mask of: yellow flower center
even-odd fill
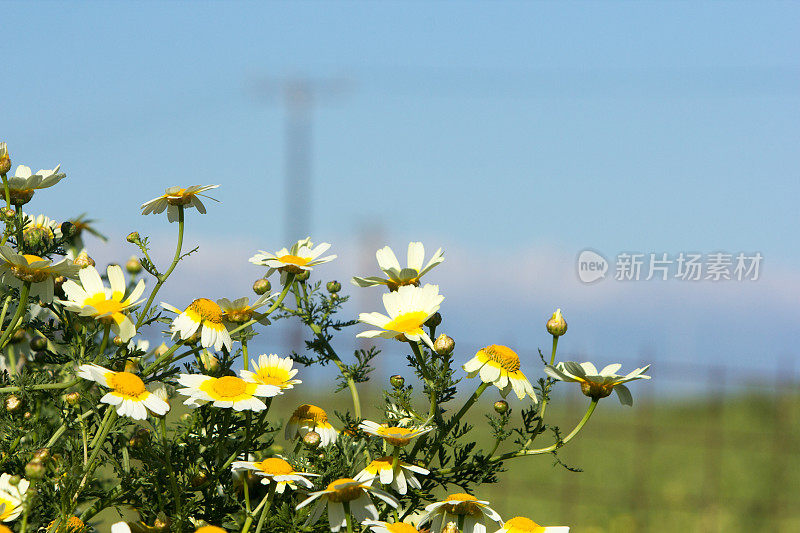
[[[277,386],[282,388],[286,388],[290,379],[289,373],[285,368],[271,367],[262,367],[264,368],[259,368],[257,372],[258,380],[264,384]]]
[[[197,529],[196,529],[195,533],[226,533],[225,530],[219,527],[215,526],[207,525],[208,526],[203,526]]]
[[[478,504],[474,503],[478,499],[475,497],[465,493],[455,493],[448,496],[445,501],[448,502],[460,502],[450,506],[450,513],[462,515],[477,515],[481,512]]]
[[[387,427],[382,427],[377,430],[377,433],[389,443],[395,446],[403,446],[409,443],[413,435],[413,431],[406,428],[392,426]]]
[[[68,533],[78,533],[83,531],[86,526],[77,516],[73,516],[68,519],[64,525],[63,531],[65,531]],[[53,528],[57,521],[53,521],[48,525],[48,530],[56,531]]]
[[[165,194],[163,197],[167,199],[168,204],[176,206],[188,204],[191,200],[195,193],[188,194],[186,193],[187,189],[182,188],[177,191],[173,193],[169,194]]]
[[[429,315],[423,311],[413,311],[398,315],[397,317],[389,321],[384,327],[384,329],[404,333],[411,333],[418,332]]]
[[[33,283],[37,283],[45,280],[50,274],[46,267],[38,268],[30,268],[25,265],[16,265],[12,263],[8,263],[10,269],[13,275],[19,279]],[[38,261],[44,261],[43,258],[33,255],[22,255],[26,260],[28,265]]]
[[[193,301],[187,309],[197,314],[203,320],[218,324],[222,324],[224,313],[220,306],[211,300],[204,298],[200,298]]]
[[[293,473],[294,469],[289,463],[282,459],[278,458],[267,458],[256,465],[263,472],[270,475],[288,475]]]
[[[312,261],[312,257],[302,257],[294,255],[288,254],[276,258],[281,262],[297,266],[305,266]]]
[[[326,412],[322,409],[313,405],[307,404],[302,404],[293,412],[292,418],[305,421],[311,421],[317,424],[328,424],[328,418]]]
[[[391,533],[418,533],[418,529],[411,525],[406,523],[397,523],[389,524],[387,523],[385,527]]]
[[[135,374],[127,372],[117,372],[107,378],[109,386],[116,392],[126,397],[134,398],[138,398],[147,392],[144,382]]]
[[[356,499],[362,495],[364,490],[360,484],[355,484],[354,480],[350,478],[344,478],[337,480],[328,485],[327,490],[334,491],[327,494],[329,501],[338,503],[351,501]],[[353,484],[348,486],[343,486],[343,485]]]
[[[371,474],[378,474],[382,470],[391,468],[393,464],[393,457],[389,456],[373,460],[365,469]]]
[[[233,376],[224,376],[215,380],[212,386],[214,392],[219,396],[225,398],[231,398],[239,396],[245,393],[248,384],[240,378]]]
[[[4,520],[11,516],[12,512],[17,508],[16,502],[6,498],[0,496],[0,520]]]
[[[541,526],[540,526],[528,518],[519,516],[520,517],[515,517],[505,522],[504,527],[509,533],[537,533],[545,529]]]
[[[482,350],[487,357],[498,364],[504,369],[510,372],[517,372],[520,368],[520,361],[518,356],[514,351],[507,347],[502,345],[490,345]]]
[[[111,299],[107,299],[105,293],[98,293],[86,299],[83,303],[84,306],[92,306],[96,311],[96,315],[107,315],[120,312],[124,307],[120,301]]]
[[[7,527],[7,526],[0,524],[0,533],[13,533],[12,530]],[[0,518],[4,517],[2,516],[4,515],[0,514]],[[2,500],[0,500],[0,503],[2,503]]]

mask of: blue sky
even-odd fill
[[[0,137],[8,142],[13,162],[47,169],[59,162],[70,177],[56,188],[36,195],[35,208],[57,219],[88,211],[117,243],[93,251],[100,257],[131,253],[122,240],[133,228],[165,241],[170,229],[164,218],[138,216],[138,205],[176,184],[222,183],[208,215],[191,217],[189,235],[204,247],[186,270],[201,278],[203,269],[238,274],[210,291],[245,291],[256,273],[245,261],[254,250],[278,248],[284,243],[284,110],[279,97],[256,92],[259,82],[299,76],[343,81],[341,92],[321,98],[313,113],[313,185],[309,201],[312,235],[362,257],[365,240],[403,248],[410,238],[452,251],[465,262],[436,280],[459,306],[452,311],[466,333],[494,343],[493,335],[523,336],[519,330],[566,301],[584,328],[573,327],[576,350],[635,360],[644,347],[658,345],[664,357],[747,360],[758,349],[771,361],[792,351],[798,314],[798,238],[800,76],[797,4],[772,2],[639,2],[517,3],[485,2],[99,3],[4,3]],[[750,285],[700,286],[699,291],[676,282],[603,290],[576,283],[573,257],[587,246],[614,257],[618,252],[759,251],[765,256],[762,280]],[[487,322],[468,310],[477,293],[508,303]],[[778,328],[766,342],[754,324],[769,312]],[[618,321],[607,317],[630,312],[635,339],[620,335]],[[183,279],[171,295],[188,298],[198,287]],[[341,264],[364,268],[362,259]],[[543,275],[527,276],[523,264]]]

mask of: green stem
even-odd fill
[[[178,205],[178,239],[175,254],[172,263],[166,272],[157,278],[158,280],[145,305],[139,315],[136,325],[136,329],[138,330],[145,318],[150,307],[156,295],[167,280],[170,275],[177,265],[180,260],[184,233],[184,206]]]
[[[548,377],[547,383],[544,388],[542,402],[538,415],[539,418],[536,429],[524,444],[523,449],[526,449],[532,443],[534,439],[540,432],[544,424],[544,418],[548,401],[549,391],[551,390],[552,382]],[[559,336],[553,335],[552,349],[551,355],[550,366],[554,364]]]
[[[16,217],[17,221],[16,226],[17,250],[20,255],[24,255],[24,244],[23,225],[24,227],[22,205],[15,205],[16,213]]]
[[[7,174],[3,172],[2,176],[2,180],[4,189],[4,194],[6,202],[6,207],[10,209],[11,204],[10,203],[10,192],[7,179]]]
[[[346,501],[342,502],[344,509],[346,520],[347,533],[352,533],[353,531],[352,518],[350,510],[350,502]]]
[[[430,405],[429,418],[434,418],[438,413],[438,408],[437,397],[432,380],[427,372],[421,352],[421,351],[417,342],[408,341],[414,353],[416,360],[421,372],[429,393]]]
[[[267,494],[259,505],[259,507],[263,506],[263,508],[260,512],[260,517],[256,528],[255,533],[260,533],[264,524],[277,488],[277,483],[275,480],[271,480]],[[249,528],[248,523],[246,528],[243,528],[243,532],[246,533]]]
[[[551,367],[554,364],[557,346],[559,338],[559,336],[553,335],[552,350],[550,363]]]
[[[26,310],[31,284],[31,282],[25,281],[20,291],[20,299],[16,311],[11,320],[7,329],[5,330],[0,338],[0,351],[5,347],[18,324],[22,316]]]
[[[110,335],[111,323],[104,323],[103,338],[102,338],[98,354],[95,359],[95,362],[99,360],[99,359],[104,353],[107,347]]]
[[[75,379],[68,382],[33,385],[24,387],[15,386],[11,386],[0,388],[0,393],[10,393],[19,392],[23,390],[29,391],[48,390],[55,390],[68,388],[79,383],[80,379]]]
[[[92,450],[89,460],[82,479],[72,499],[73,504],[77,503],[78,498],[81,491],[86,484],[89,477],[97,466],[97,458],[117,417],[115,407],[109,406],[106,411],[106,415],[91,444]]]
[[[171,446],[167,439],[167,430],[165,416],[161,416],[159,419],[159,423],[162,440],[162,445],[164,446],[166,462],[166,467],[168,474],[173,495],[175,501],[176,511],[175,516],[178,521],[177,530],[180,531],[182,526],[181,513],[182,504],[181,499],[181,494],[177,484],[176,478],[171,461]]]

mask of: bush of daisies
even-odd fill
[[[207,213],[204,201],[218,185],[173,186],[141,205],[140,214],[162,217],[177,237],[170,264],[159,264],[151,258],[150,239],[135,232],[126,237],[135,255],[124,264],[97,268],[82,240],[88,233],[103,238],[85,215],[60,223],[35,210],[37,196],[58,193],[66,174],[58,167],[34,172],[22,163],[13,170],[6,143],[0,143],[0,172],[2,176],[0,270],[0,532],[218,532],[533,533],[569,531],[568,525],[541,524],[523,508],[514,516],[501,516],[482,495],[486,484],[500,482],[506,462],[532,460],[530,456],[556,456],[585,426],[600,401],[614,393],[624,405],[634,403],[626,382],[649,378],[644,367],[622,375],[618,363],[599,368],[590,362],[557,361],[557,347],[568,326],[559,309],[544,325],[552,337],[537,375],[524,375],[517,352],[497,337],[476,353],[459,353],[453,339],[441,331],[448,304],[434,277],[445,256],[440,249],[428,257],[422,243],[410,242],[404,263],[388,246],[377,251],[375,271],[351,278],[351,291],[368,291],[375,303],[356,317],[344,316],[342,284],[325,278],[326,263],[336,260],[330,245],[306,238],[293,243],[264,243],[265,252],[253,250],[249,261],[263,269],[250,295],[234,294],[216,301],[199,291],[191,302],[163,302],[157,296],[192,252],[183,243],[193,218]],[[306,333],[305,349],[290,353],[253,353],[253,338],[284,320],[301,324]],[[563,381],[586,397],[586,409],[565,432],[546,419],[552,388]],[[334,412],[329,405],[302,404],[304,386],[316,391],[321,383],[303,383],[303,368],[326,365],[336,378],[328,393],[348,396],[348,409]],[[373,362],[383,348],[405,352],[407,366],[383,387],[368,386]],[[344,355],[332,347],[337,337],[361,337],[364,348]],[[296,409],[275,413],[272,399],[280,395],[296,398]],[[482,393],[495,387],[505,399],[493,403]],[[117,518],[100,521],[100,512]]]

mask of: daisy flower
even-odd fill
[[[57,222],[42,214],[36,216],[24,213],[23,216],[24,223],[23,236],[27,248],[29,242],[38,242],[40,248],[46,249],[50,247],[54,241],[62,237],[60,226]]]
[[[251,306],[249,297],[244,297],[231,301],[226,298],[222,298],[216,301],[223,312],[223,319],[228,322],[234,324],[243,324],[255,318],[261,323],[265,325],[269,325],[269,320],[261,314],[256,313],[256,310],[263,306],[276,296],[274,294],[264,294],[257,299]]]
[[[225,376],[218,378],[200,374],[179,374],[178,383],[184,386],[176,392],[188,396],[184,404],[194,408],[213,401],[212,406],[223,408],[232,408],[236,411],[250,410],[259,411],[266,409],[266,405],[258,397],[270,397],[280,394],[280,388],[270,385],[263,385],[248,382],[241,378],[234,376]]]
[[[169,222],[174,222],[178,220],[178,206],[194,207],[202,214],[206,214],[206,209],[202,201],[197,197],[201,196],[216,201],[218,201],[202,193],[219,187],[221,185],[194,185],[187,188],[183,188],[176,186],[170,187],[166,189],[164,194],[141,205],[142,215],[155,214],[162,213],[166,208]]]
[[[138,299],[144,291],[145,287],[144,280],[140,280],[127,298],[125,298],[126,284],[121,267],[117,265],[108,265],[107,273],[111,288],[106,288],[98,272],[94,267],[88,266],[79,270],[80,284],[68,279],[62,287],[68,299],[58,301],[69,311],[78,313],[82,316],[90,316],[104,324],[111,324],[111,330],[125,342],[131,339],[136,333],[135,327],[129,316],[123,312],[140,303]]]
[[[383,304],[389,316],[376,312],[359,314],[359,321],[383,329],[365,331],[358,334],[357,337],[375,338],[374,337],[406,339],[415,342],[422,340],[433,350],[433,343],[427,333],[423,331],[422,326],[431,316],[437,312],[445,296],[439,295],[439,286],[427,284],[421,288],[409,285],[401,287],[397,290],[383,295]]]
[[[636,369],[626,375],[617,375],[616,371],[621,368],[621,364],[612,364],[608,365],[598,372],[595,366],[590,362],[579,363],[575,362],[560,362],[556,366],[546,365],[544,371],[552,378],[567,382],[579,382],[582,392],[587,396],[596,400],[609,396],[612,391],[616,391],[618,398],[623,405],[633,406],[633,399],[631,393],[624,383],[641,379],[651,379],[651,377],[643,374],[649,369],[650,365]]]
[[[491,383],[499,388],[502,396],[506,397],[512,389],[520,400],[527,395],[536,403],[538,402],[533,386],[520,370],[520,360],[517,354],[511,349],[502,345],[490,345],[478,351],[475,356],[463,365],[463,369],[468,373],[468,377],[473,377],[479,374],[482,381],[486,383]]]
[[[60,165],[51,170],[38,170],[34,175],[31,171],[31,168],[24,165],[19,165],[15,171],[15,175],[8,178],[8,186],[11,203],[15,205],[23,205],[29,202],[36,190],[51,187],[67,175],[59,173]]]
[[[164,385],[157,383],[145,384],[140,377],[133,373],[127,372],[115,372],[94,364],[84,364],[79,367],[77,375],[82,378],[96,382],[111,390],[99,401],[116,407],[118,415],[130,417],[137,420],[143,420],[147,418],[147,409],[158,415],[165,415],[169,410],[169,405],[162,394],[156,393],[155,389]]]
[[[404,446],[409,443],[412,439],[429,432],[435,428],[428,426],[422,426],[410,429],[402,427],[383,425],[367,420],[361,422],[358,428],[366,433],[383,438],[388,443],[394,446]]]
[[[315,500],[321,499],[312,509],[311,513],[305,525],[313,524],[318,520],[327,504],[329,525],[332,532],[336,533],[346,526],[345,503],[349,504],[349,509],[356,522],[360,523],[367,519],[378,520],[377,510],[369,495],[372,494],[394,508],[399,507],[399,502],[386,492],[374,488],[349,478],[343,478],[330,483],[326,489],[310,493],[309,497],[297,505],[296,509],[300,509]]]
[[[418,529],[412,525],[404,522],[396,522],[392,523],[372,520],[367,520],[362,523],[363,525],[370,527],[373,533],[421,533]]]
[[[7,473],[3,473],[0,477],[0,521],[9,522],[15,519],[22,513],[24,496],[28,489],[29,485],[29,481],[22,479],[15,485],[11,484],[11,475]]]
[[[63,259],[55,263],[48,259],[29,254],[19,255],[6,245],[0,245],[0,280],[4,284],[18,289],[22,288],[25,282],[31,282],[29,295],[40,300],[44,303],[52,302],[54,294],[54,278],[61,276],[69,278],[75,277],[80,269],[67,259]]]
[[[290,440],[304,437],[307,433],[314,431],[320,435],[320,442],[322,446],[326,446],[335,442],[337,438],[338,433],[329,422],[326,412],[322,409],[316,406],[308,404],[302,404],[295,410],[287,423],[285,431],[285,439]]]
[[[224,322],[224,311],[218,304],[207,298],[200,298],[195,300],[183,311],[162,301],[161,306],[168,310],[178,314],[170,328],[174,338],[178,337],[183,340],[191,338],[201,328],[200,342],[202,347],[213,348],[219,352],[224,346],[229,352],[232,347],[232,340]]]
[[[284,248],[274,253],[260,251],[248,260],[257,265],[270,267],[265,278],[277,270],[283,274],[290,273],[300,274],[304,271],[311,271],[313,267],[330,261],[336,258],[336,255],[319,257],[330,248],[330,243],[321,243],[314,247],[309,237],[298,241],[288,249]]]
[[[547,527],[541,526],[529,519],[525,517],[518,516],[506,521],[501,529],[499,529],[494,533],[569,533],[569,527],[561,526],[551,526]]]
[[[425,475],[430,474],[427,469],[411,464],[399,460],[396,475],[393,466],[394,459],[391,455],[374,460],[353,478],[370,486],[377,477],[383,485],[391,485],[400,495],[406,495],[408,486],[415,489],[420,489],[421,485],[418,480],[414,477],[414,473]]]
[[[240,371],[241,377],[247,381],[262,384],[276,386],[282,390],[291,389],[296,384],[302,383],[301,380],[291,379],[297,374],[298,370],[293,368],[293,361],[290,357],[282,358],[275,354],[261,354],[257,362],[251,359],[253,371],[244,370]]]
[[[318,474],[299,472],[294,469],[291,464],[281,458],[273,457],[258,462],[242,461],[234,461],[231,466],[234,471],[239,471],[248,470],[253,471],[255,475],[262,477],[261,483],[267,485],[271,482],[276,482],[276,493],[283,493],[287,486],[292,489],[296,489],[295,485],[299,484],[308,489],[313,488],[313,484],[305,477],[310,476],[318,476]]]
[[[378,285],[385,285],[392,291],[397,290],[400,286],[409,285],[419,286],[421,277],[444,260],[444,256],[440,247],[434,254],[427,264],[423,267],[425,251],[422,242],[411,242],[408,247],[407,258],[408,268],[401,268],[397,258],[391,248],[387,246],[377,251],[376,255],[379,267],[388,278],[374,277],[352,277],[352,283],[360,287],[366,287]]]
[[[429,521],[431,522],[431,533],[440,533],[450,520],[457,522],[462,533],[485,533],[490,522],[502,524],[502,520],[497,512],[488,507],[489,502],[480,500],[470,494],[462,493],[456,493],[448,496],[445,500],[433,503],[425,507],[426,513],[419,521],[419,526]]]
[[[10,156],[8,151],[6,142],[0,142],[0,174],[6,174],[11,167]]]

